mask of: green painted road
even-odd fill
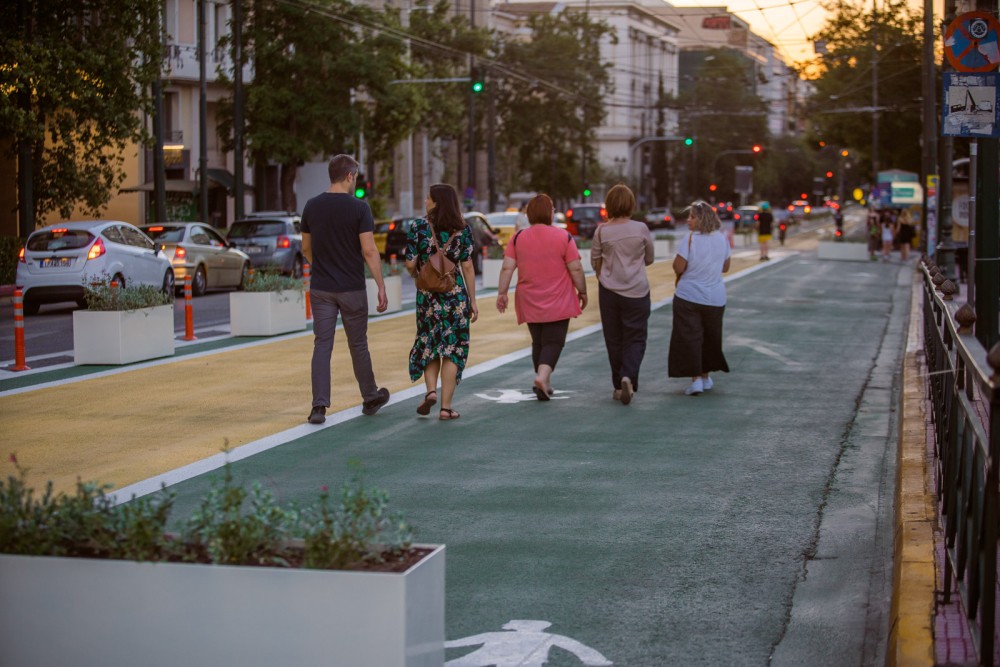
[[[715,390],[696,398],[682,395],[687,381],[665,377],[672,308],[667,304],[653,313],[639,392],[629,407],[614,401],[601,333],[581,336],[568,344],[554,376],[555,400],[541,404],[532,395],[530,357],[467,378],[459,387],[455,406],[463,416],[455,423],[416,417],[417,398],[389,405],[373,418],[353,418],[233,464],[237,479],[260,481],[283,501],[310,501],[322,485],[338,486],[349,476],[349,461],[361,461],[368,485],[383,488],[416,531],[419,542],[447,544],[447,659],[453,667],[533,665],[808,665],[882,664],[889,611],[895,418],[893,409],[908,314],[912,265],[822,261],[796,254],[729,283],[724,345],[732,373],[715,375]],[[177,516],[186,516],[218,471],[177,484]]]

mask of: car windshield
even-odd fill
[[[516,226],[518,213],[514,212],[506,212],[502,213],[493,213],[486,216],[491,226],[498,227],[508,226],[506,227]]]
[[[184,234],[184,227],[180,226],[163,226],[158,225],[142,227],[142,229],[152,240],[168,243],[179,243],[183,240]]]
[[[583,219],[586,220],[594,220],[601,219],[600,208],[598,207],[577,207],[572,209],[572,219],[577,220]]]
[[[87,230],[56,228],[49,230],[41,231],[31,236],[27,243],[27,251],[53,251],[79,249],[86,247],[96,238]]]
[[[228,233],[228,238],[248,238],[266,236],[277,236],[284,233],[285,229],[284,223],[280,221],[254,220],[246,220],[234,222]]]

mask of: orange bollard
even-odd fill
[[[193,296],[192,281],[192,276],[189,274],[185,276],[184,292],[185,308],[185,335],[182,340],[189,341],[198,340],[194,334],[193,319],[193,307],[192,300]]]
[[[306,321],[312,320],[310,296],[311,272],[311,265],[306,261],[303,266],[304,286],[305,305]]]
[[[26,365],[25,346],[23,326],[23,291],[17,288],[14,293],[14,318],[15,358],[15,364],[10,369],[14,371],[21,371],[30,370],[30,367]]]

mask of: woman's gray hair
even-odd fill
[[[704,234],[708,234],[721,228],[721,223],[714,206],[702,200],[697,200],[689,206],[689,214],[695,218],[696,222],[694,231]]]

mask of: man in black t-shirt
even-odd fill
[[[331,358],[338,314],[342,319],[352,360],[353,369],[363,400],[362,413],[373,416],[389,399],[389,391],[376,385],[367,339],[368,307],[364,268],[366,263],[378,287],[378,312],[385,312],[388,304],[381,268],[381,259],[374,241],[374,224],[369,204],[353,196],[359,165],[351,156],[341,154],[332,158],[329,164],[330,189],[307,202],[302,215],[302,246],[312,270],[310,295],[314,324],[314,345],[311,364],[312,409],[307,421],[321,425],[330,404],[331,382]]]

